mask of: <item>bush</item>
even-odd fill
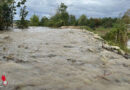
[[[18,20],[16,23],[17,27],[23,29],[28,28],[28,23],[30,22],[26,20],[22,21]]]
[[[43,17],[40,22],[40,26],[48,26],[49,19],[47,17]]]
[[[82,14],[78,20],[78,25],[81,26],[85,26],[87,23],[87,19],[86,15],[83,14],[83,16]]]
[[[121,21],[123,20],[118,20],[117,24],[115,24],[114,28],[108,33],[103,37],[104,39],[119,46],[123,49],[126,49],[127,45],[128,38],[127,34],[127,30],[126,25]]]
[[[39,17],[38,16],[34,14],[30,19],[30,25],[33,26],[39,26]]]

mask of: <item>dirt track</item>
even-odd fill
[[[0,71],[0,77],[4,73],[6,73],[7,79],[9,83],[7,87],[0,87],[0,90],[130,90],[130,60],[126,59],[118,54],[108,51],[102,48],[102,41],[95,39],[93,34],[87,31],[83,32],[82,30],[74,29],[59,29],[35,28],[31,28],[31,31],[27,31],[9,32],[0,32]]]

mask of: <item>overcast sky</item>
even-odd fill
[[[28,8],[29,13],[27,18],[29,19],[33,14],[36,14],[41,17],[44,16],[50,17],[50,16],[54,15],[58,6],[61,2],[65,3],[68,7],[67,12],[68,10],[69,14],[73,14],[74,15],[78,18],[80,15],[84,14],[88,17],[118,17],[120,13],[123,13],[127,11],[127,9],[130,9],[130,0],[27,0],[26,4],[27,6],[27,10]],[[19,19],[19,15],[17,14],[15,17],[15,19]]]

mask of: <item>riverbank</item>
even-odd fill
[[[1,49],[0,56],[0,70],[1,74],[5,71],[7,78],[8,82],[8,86],[5,88],[1,88],[1,90],[77,90],[95,90],[93,89],[100,90],[126,90],[130,90],[130,60],[126,59],[122,56],[113,52],[107,50],[102,47],[102,40],[96,38],[92,32],[82,30],[78,29],[58,29],[42,28],[35,27],[22,31],[23,30],[12,32],[4,32],[0,33],[0,51]]]

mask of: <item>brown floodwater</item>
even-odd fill
[[[102,41],[94,38],[93,34],[88,31],[85,31],[77,29],[53,29],[45,27],[30,27],[24,30],[16,29],[9,31],[0,32],[0,77],[5,72],[7,79],[8,83],[7,87],[0,87],[0,90],[130,90],[130,60],[123,57],[113,52],[106,50],[102,48]]]

